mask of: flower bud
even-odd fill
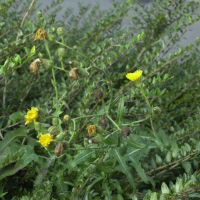
[[[58,56],[62,59],[66,56],[66,52],[65,48],[59,48],[58,51]]]
[[[42,16],[42,12],[40,11],[38,12],[37,13],[37,17],[39,20]]]
[[[69,61],[69,65],[72,67],[76,67],[76,68],[80,67],[80,63],[78,61],[74,60],[75,61]]]
[[[45,67],[48,69],[51,68],[53,68],[54,64],[52,60],[49,60],[41,58],[40,60],[41,62],[44,66]]]
[[[40,108],[38,110],[38,116],[37,120],[38,122],[42,122],[42,123],[46,121],[46,113],[44,109]]]
[[[50,30],[49,30],[51,34],[54,33],[55,33],[55,27],[50,27]]]
[[[59,125],[59,119],[57,118],[52,118],[52,124],[55,126]]]
[[[57,27],[57,32],[59,36],[64,36],[65,32],[65,29],[63,27],[59,27],[58,29]]]
[[[103,93],[101,89],[99,89],[94,92],[94,96],[95,98],[94,97],[95,101],[101,99],[103,97]]]
[[[71,122],[71,117],[69,115],[65,115],[63,118],[63,122],[67,124]]]
[[[89,140],[89,143],[99,144],[102,143],[102,142],[104,138],[99,134],[93,138]]]
[[[57,41],[56,37],[52,34],[48,33],[47,32],[46,38],[48,41],[52,43],[56,43]]]
[[[102,118],[102,119],[99,120],[98,123],[99,126],[102,127],[103,130],[105,130],[107,125],[107,120],[106,120]]]
[[[154,107],[153,110],[153,116],[158,115],[160,115],[162,111],[160,107]]]
[[[64,131],[60,133],[56,136],[56,140],[59,141],[63,140],[66,135],[67,135],[68,131]]]
[[[38,63],[35,61],[33,61],[30,66],[30,71],[34,73],[36,76],[36,72],[38,69]]]
[[[130,130],[128,127],[123,127],[121,130],[121,134],[125,137],[123,138],[127,138],[127,136],[129,136],[131,131]]]
[[[64,143],[62,142],[60,142],[59,145],[57,145],[54,151],[54,154],[58,157],[63,154],[64,148]]]
[[[59,132],[59,127],[57,126],[50,126],[48,129],[48,131],[50,134],[57,135]]]

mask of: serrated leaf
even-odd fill
[[[164,181],[161,186],[161,190],[163,194],[169,194],[170,192],[169,188],[168,187]]]
[[[151,194],[150,200],[157,200],[157,193],[155,192]]]
[[[26,127],[21,127],[17,129],[16,130],[6,134],[3,140],[0,144],[0,152],[10,144],[10,141],[11,143],[14,139],[23,137],[27,137],[27,135],[26,131],[27,131]]]
[[[184,162],[183,161],[182,165],[188,175],[189,173],[190,175],[192,167],[190,162],[188,161]]]
[[[69,173],[71,173],[72,169],[79,164],[84,163],[88,159],[95,156],[95,151],[93,150],[94,151],[89,150],[85,150],[85,151],[82,152],[84,153],[81,153],[74,158],[74,160],[72,160],[69,164]]]
[[[120,124],[121,125],[124,112],[124,95],[123,95],[120,100],[118,107],[117,114],[117,119],[116,120],[117,124]]]
[[[109,155],[117,159],[118,163],[119,163],[118,170],[122,171],[125,175],[126,173],[127,178],[128,178],[130,183],[133,188],[134,192],[136,192],[136,187],[134,181],[134,179],[129,169],[127,163],[126,165],[127,157],[123,156],[123,158],[120,154],[119,149],[115,148],[116,149],[112,148],[114,149],[110,149],[108,153],[109,153]]]
[[[14,112],[16,113],[12,113],[9,117],[14,124],[17,120],[20,120],[24,119],[24,114],[21,112]]]

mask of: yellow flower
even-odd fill
[[[132,81],[137,81],[142,75],[143,71],[142,70],[138,70],[133,73],[127,73],[126,78]]]
[[[38,109],[33,107],[32,106],[30,111],[29,108],[27,114],[25,117],[27,121],[26,120],[25,125],[29,124],[32,120],[33,121],[35,122],[38,117]]]
[[[96,134],[96,126],[95,125],[91,125],[87,127],[89,136],[90,137],[94,135],[95,132]]]
[[[41,135],[39,139],[40,140],[36,142],[39,142],[43,147],[47,147],[52,141],[55,141],[52,139],[53,135],[48,134],[44,134],[44,136],[41,132]]]
[[[47,33],[42,29],[38,29],[36,33],[36,35],[33,41],[38,40],[42,38],[46,39]]]

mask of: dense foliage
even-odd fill
[[[178,47],[178,42],[184,35],[188,27],[200,19],[197,12],[200,8],[200,1],[174,0],[162,1],[154,0],[149,7],[132,0],[121,3],[112,0],[113,8],[108,10],[101,10],[98,4],[94,6],[79,3],[79,15],[73,15],[73,9],[68,8],[60,21],[54,20],[57,14],[62,8],[58,6],[65,0],[59,0],[53,3],[43,10],[39,10],[39,1],[33,0],[6,0],[0,3],[0,94],[1,99],[0,118],[0,196],[2,200],[71,199],[89,199],[93,200],[104,199],[112,200],[133,199],[158,200],[171,199],[195,199],[200,197],[200,178],[199,159],[200,143],[199,139],[200,119],[199,97],[200,89],[200,64],[198,60],[199,38],[193,43],[183,48]]]

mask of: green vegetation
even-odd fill
[[[199,153],[200,149],[200,110],[199,106],[200,98],[200,86],[199,39],[185,48],[179,48],[177,43],[184,35],[188,27],[198,21],[200,17],[197,12],[200,8],[200,1],[172,0],[161,1],[155,0],[149,7],[132,0],[128,0],[123,3],[118,3],[113,0],[113,9],[101,11],[98,4],[94,6],[79,3],[79,15],[73,15],[73,9],[69,8],[65,11],[63,18],[58,21],[54,20],[57,14],[61,9],[59,5],[65,0],[59,0],[43,10],[39,10],[38,1],[28,0],[24,4],[22,0],[5,0],[0,6],[0,96],[1,100],[0,117],[0,196],[2,200],[34,200],[38,199],[71,200],[97,200],[104,199],[111,200],[133,199],[158,200],[171,199],[194,199],[199,198],[200,182]],[[128,23],[128,28],[121,28],[124,23]],[[175,46],[177,51],[169,53]]]

